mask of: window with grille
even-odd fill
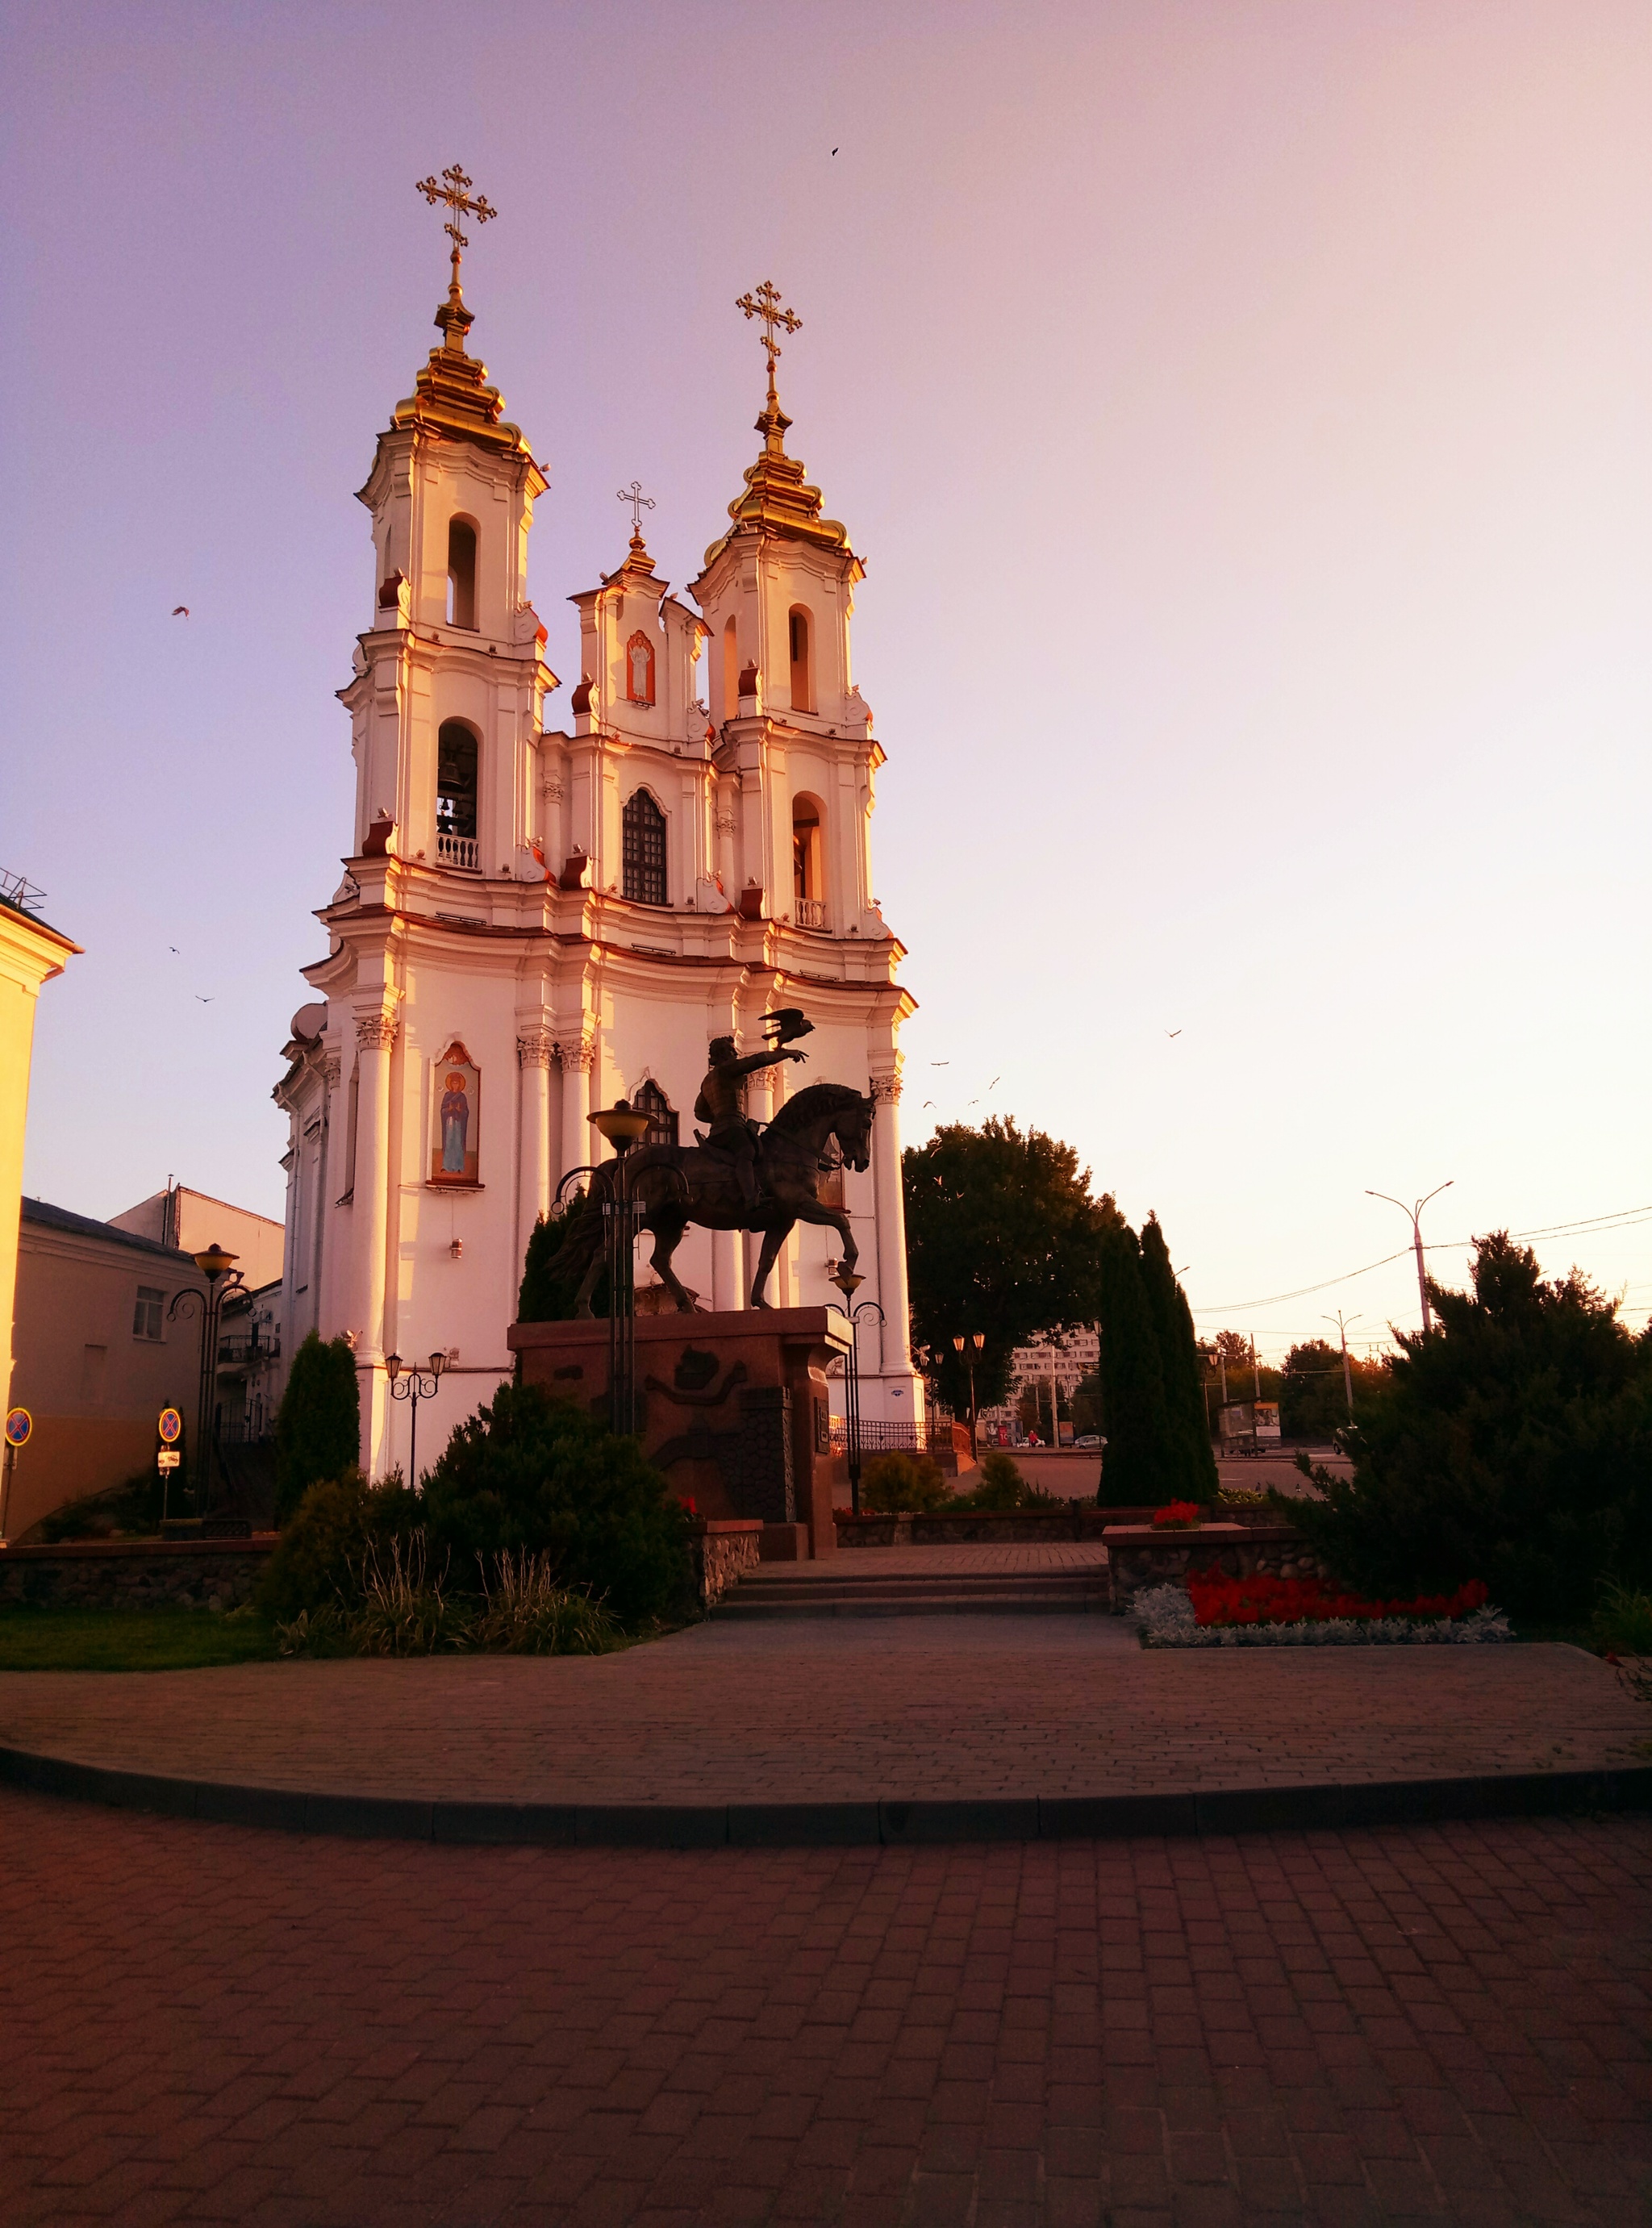
[[[165,1296],[163,1289],[141,1285],[138,1286],[133,1322],[133,1336],[158,1341],[162,1336],[162,1309]]]
[[[626,899],[651,906],[666,905],[666,825],[663,813],[646,791],[637,791],[625,804],[623,814],[624,894]]]
[[[663,1090],[651,1079],[647,1079],[636,1090],[631,1101],[634,1110],[649,1114],[650,1125],[644,1142],[649,1145],[676,1145],[678,1142],[678,1114],[671,1107]]]

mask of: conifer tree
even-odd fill
[[[517,1319],[524,1322],[572,1320],[575,1315],[579,1279],[553,1275],[550,1265],[588,1214],[599,1219],[601,1211],[583,1194],[577,1194],[563,1207],[537,1220],[528,1242],[517,1306]],[[607,1278],[605,1271],[599,1274],[592,1296],[593,1312],[600,1316],[607,1312]]]
[[[1202,1378],[1190,1310],[1173,1271],[1163,1235],[1156,1216],[1149,1216],[1141,1232],[1140,1261],[1145,1298],[1153,1319],[1164,1392],[1172,1459],[1177,1475],[1172,1495],[1202,1502],[1214,1496],[1219,1480],[1210,1437]]]
[[[1180,1483],[1180,1464],[1175,1461],[1157,1335],[1143,1270],[1140,1245],[1135,1232],[1125,1225],[1109,1233],[1103,1260],[1100,1348],[1106,1437],[1099,1500],[1114,1504],[1159,1504],[1174,1496]]]
[[[276,1422],[277,1519],[283,1522],[294,1512],[308,1487],[321,1479],[336,1479],[354,1469],[360,1461],[360,1396],[354,1352],[342,1337],[324,1343],[312,1329],[296,1353]]]

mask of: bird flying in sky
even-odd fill
[[[171,615],[175,617],[182,616],[186,618],[189,616],[189,606],[179,605],[174,608]]]
[[[198,1002],[215,1002],[215,997],[205,996],[201,994],[193,994]]]
[[[1168,1037],[1173,1039],[1179,1036],[1182,1032],[1181,1028],[1165,1032]]]

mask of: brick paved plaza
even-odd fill
[[[274,1663],[123,1679],[97,1674],[0,1674],[0,1743],[112,1768],[346,1794],[445,1799],[663,1804],[1080,1796],[1643,1766],[1648,1720],[1605,1664],[1572,1648],[1503,1646],[1142,1652],[1126,1622],[1100,1614],[1018,1618],[954,1617],[706,1625],[604,1659],[496,1657]]]
[[[36,2222],[230,2221],[263,2228],[467,2224],[842,2222],[852,2228],[1226,2228],[1390,2222],[1638,2224],[1652,2218],[1652,2089],[1646,1970],[1652,1942],[1652,1822],[1522,1821],[1309,1835],[829,1851],[509,1850],[319,1839],[134,1815],[0,1789],[0,2216],[10,2228]]]

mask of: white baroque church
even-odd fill
[[[692,1142],[693,1104],[714,1036],[756,1049],[765,1010],[798,1006],[813,1023],[809,1065],[765,1068],[748,1085],[748,1111],[766,1119],[785,1091],[823,1079],[868,1089],[877,1101],[871,1168],[841,1175],[871,1299],[861,1340],[864,1414],[895,1422],[921,1416],[922,1386],[910,1363],[900,1180],[899,1028],[914,1004],[896,977],[903,951],[874,901],[868,836],[881,751],[850,669],[850,616],[863,566],[792,456],[775,388],[772,290],[761,448],[685,602],[670,595],[637,531],[618,568],[579,594],[579,675],[564,727],[546,719],[558,682],[528,589],[528,534],[547,478],[468,344],[457,249],[437,347],[381,436],[361,497],[374,522],[370,611],[345,689],[356,772],[355,823],[338,891],[320,912],[328,955],[303,970],[316,996],[295,1015],[276,1100],[289,1116],[283,1345],[289,1357],[308,1331],[351,1339],[362,1376],[364,1467],[375,1476],[408,1462],[408,1405],[390,1397],[385,1356],[450,1358],[419,1449],[421,1469],[503,1374],[527,1239],[567,1175],[604,1151],[587,1117],[623,1096],[654,1114],[656,1137]],[[703,1309],[746,1306],[759,1239],[692,1229],[676,1264]],[[829,1304],[831,1231],[805,1228],[783,1251],[767,1296],[780,1307]],[[638,1295],[649,1304],[646,1240]]]

